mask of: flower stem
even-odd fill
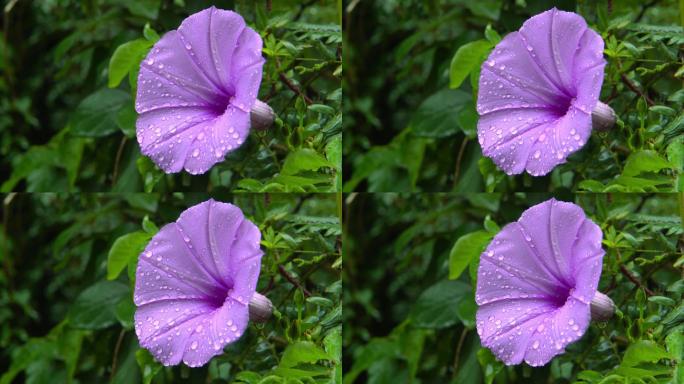
[[[601,131],[607,131],[615,125],[616,120],[616,116],[614,111],[611,107],[606,104],[599,101],[596,106],[592,112],[592,125],[594,129]]]
[[[591,317],[592,320],[601,322],[609,320],[613,315],[615,311],[615,306],[613,301],[606,295],[602,293],[597,291],[592,300],[590,305]]]
[[[273,123],[275,118],[275,114],[272,108],[267,104],[257,99],[251,111],[250,115],[251,123],[251,127],[258,130],[264,130],[270,127]]]
[[[273,310],[273,306],[271,301],[265,296],[255,292],[252,297],[249,303],[249,310],[250,320],[255,322],[262,323],[266,322],[271,317]]]

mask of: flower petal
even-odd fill
[[[232,64],[232,72],[231,82],[235,90],[235,96],[231,104],[246,112],[249,112],[257,99],[257,95],[262,78],[263,65],[265,61],[261,55],[263,42],[259,34],[250,29],[245,29],[245,31],[241,34]]]
[[[260,249],[261,236],[258,227],[245,218],[241,210],[234,205],[214,201],[210,199],[185,210],[176,221],[163,227],[153,238],[139,258],[134,299],[137,309],[135,315],[135,327],[141,346],[145,347],[164,365],[177,365],[181,360],[190,366],[202,365],[243,334],[249,322],[249,303],[255,291],[260,269],[260,263],[263,253]]]
[[[575,63],[578,45],[587,28],[585,20],[576,13],[561,11],[554,8],[527,20],[519,30],[520,37],[526,44],[532,48],[529,53],[550,82],[554,84],[556,88],[566,93],[569,97],[573,97],[570,91],[574,89],[573,67]]]
[[[601,271],[603,252],[601,246],[602,234],[600,228],[586,217],[582,209],[577,205],[551,199],[527,209],[516,222],[506,225],[493,239],[481,256],[475,298],[479,307],[476,315],[478,332],[484,345],[490,348],[496,356],[507,364],[519,364],[523,359],[531,365],[544,365],[554,356],[562,352],[566,346],[580,338],[586,330],[590,317],[590,302],[596,292]]]
[[[213,274],[193,256],[191,250],[184,241],[176,223],[171,223],[163,227],[154,237],[140,256],[136,273],[136,283],[134,301],[137,306],[152,302],[173,299],[203,299],[207,297],[215,297],[220,298],[222,293],[219,284]]]
[[[231,94],[233,90],[228,88],[230,74],[228,71],[231,65],[231,60],[235,50],[237,41],[246,26],[243,18],[235,12],[217,9],[213,6],[202,11],[195,13],[184,20],[178,30],[178,39],[196,66],[215,87],[226,94]]]
[[[156,359],[165,365],[176,365],[181,361],[186,349],[187,341],[198,324],[204,323],[214,310],[214,306],[199,300],[170,300],[146,304],[138,307],[135,313],[135,329],[141,346],[149,350]]]
[[[191,105],[220,108],[222,104],[221,99],[216,97],[221,92],[198,68],[189,55],[185,51],[186,49],[180,39],[177,31],[170,31],[159,40],[141,63],[138,79],[138,87],[136,99],[136,112],[143,113],[163,107],[179,107]]]
[[[244,142],[249,133],[250,123],[250,114],[230,105],[223,114],[218,117],[209,124],[204,126],[190,142],[189,147],[185,161],[184,167],[190,174],[203,174],[215,164],[222,161],[227,153],[236,149]]]
[[[261,55],[263,43],[258,33],[246,26],[242,17],[235,12],[222,10],[211,7],[190,16],[184,20],[177,30],[166,33],[155,45],[141,64],[135,110],[140,114],[137,124],[138,139],[143,153],[151,158],[164,172],[173,173],[184,169],[193,174],[204,173],[217,163],[223,160],[227,153],[238,148],[246,140],[250,126],[250,113],[256,100],[262,77],[264,59]]]
[[[582,17],[574,13],[559,11],[555,8],[533,17],[526,21],[519,31],[509,34],[497,45],[483,65],[480,78],[477,109],[481,117],[478,123],[478,134],[484,154],[490,158],[510,176],[525,171],[535,176],[545,175],[587,142],[591,132],[591,114],[598,101],[605,63],[602,56],[603,42],[600,36],[588,27]],[[516,122],[511,117],[523,118],[523,123]]]
[[[247,326],[249,318],[248,307],[237,302],[229,298],[222,306],[203,318],[201,322],[193,327],[187,340],[183,360],[188,366],[193,367],[201,366],[205,364],[214,356],[221,354],[225,346],[241,337]]]
[[[543,322],[539,324],[535,330],[526,341],[528,345],[525,355],[525,361],[532,366],[541,366],[546,364],[555,356],[564,352],[564,348],[569,344],[578,340],[583,335],[587,328],[590,320],[590,312],[589,305],[578,301],[571,296],[564,306],[555,311],[552,315],[546,317]]]

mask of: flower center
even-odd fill
[[[551,110],[553,114],[560,118],[566,115],[571,106],[574,99],[566,96],[562,96],[557,100],[555,104],[551,106]]]
[[[217,92],[214,103],[212,106],[212,111],[218,116],[224,114],[226,110],[229,106],[233,100],[235,95],[235,91],[232,86],[227,89],[220,91],[222,92]]]
[[[215,287],[213,294],[207,296],[206,301],[207,303],[216,308],[223,306],[224,302],[228,297],[233,289],[233,281],[229,281],[225,283]]]

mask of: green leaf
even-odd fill
[[[443,280],[433,285],[423,292],[417,300],[412,309],[410,315],[412,322],[416,327],[423,328],[431,328],[435,329],[446,328],[459,322],[459,305],[461,301],[471,290],[470,286],[460,281],[450,280]]]
[[[133,67],[138,66],[149,50],[154,45],[152,41],[145,39],[137,39],[123,44],[117,47],[112,56],[109,62],[108,79],[108,85],[110,88],[114,88],[118,86],[122,80],[129,72]]]
[[[500,42],[501,41],[501,37],[498,33],[497,31],[492,28],[491,24],[488,24],[485,30],[484,34],[486,39],[494,46]]]
[[[666,150],[668,160],[672,165],[673,167],[681,172],[684,171],[684,137],[680,137],[669,144]]]
[[[469,0],[465,2],[466,7],[470,9],[470,10],[474,15],[484,17],[493,20],[498,20],[499,18],[503,0],[485,0],[469,1]]]
[[[116,317],[120,324],[126,329],[133,329],[134,315],[136,308],[131,298],[125,297],[117,304],[115,312]]]
[[[627,160],[622,175],[628,177],[633,177],[645,172],[657,172],[663,169],[669,168],[673,166],[668,161],[655,151],[649,150],[643,150],[632,153]]]
[[[152,236],[154,236],[159,230],[155,223],[150,220],[148,215],[145,215],[144,219],[143,217],[142,227],[145,232]]]
[[[332,360],[330,356],[323,350],[312,342],[304,341],[299,341],[288,346],[284,352],[279,365],[275,372],[283,377],[301,378],[327,375],[331,374],[331,370],[323,367],[313,367],[306,365],[300,368],[294,368],[302,364],[313,364],[320,360]]]
[[[458,88],[468,76],[473,69],[480,66],[487,56],[493,46],[491,42],[486,40],[478,40],[465,44],[458,48],[452,59],[449,72],[450,76],[450,83],[449,87],[453,89]]]
[[[628,347],[624,354],[620,367],[635,367],[641,363],[648,362],[654,363],[661,359],[671,358],[671,355],[656,343],[648,340],[640,340]]]
[[[463,109],[466,104],[472,100],[472,96],[468,93],[460,90],[445,89],[437,92],[429,97],[421,104],[413,115],[410,124],[410,129],[415,135],[425,137],[440,138],[450,136],[456,134],[460,129],[459,120],[459,112]]]
[[[146,39],[152,43],[156,43],[160,38],[160,37],[156,31],[151,27],[149,22],[145,24],[143,31],[143,35]]]
[[[139,231],[127,234],[120,237],[115,240],[108,254],[107,271],[107,279],[112,280],[116,279],[124,268],[126,267],[131,260],[135,258],[143,251],[145,246],[149,241],[152,235],[146,232]]]
[[[79,136],[98,137],[106,136],[118,130],[117,119],[118,114],[121,109],[126,103],[130,103],[130,95],[122,90],[105,88],[95,92],[87,97],[81,102],[72,115],[71,122],[71,132],[75,135]]]
[[[74,328],[89,329],[101,329],[115,324],[117,320],[115,314],[116,304],[125,296],[130,293],[128,286],[119,282],[111,281],[101,281],[89,287],[80,294],[70,308],[68,315],[69,322]]]
[[[492,238],[492,233],[485,231],[477,231],[465,235],[461,237],[454,243],[449,256],[449,279],[453,280],[459,278],[462,273],[473,259],[481,253]]]
[[[150,384],[152,380],[162,368],[162,365],[156,361],[152,355],[145,349],[138,349],[135,353],[135,357],[143,376],[143,384]]]
[[[672,357],[676,360],[680,362],[684,359],[684,334],[677,332],[672,332],[667,336],[665,340],[668,351]]]
[[[120,2],[122,2],[128,9],[133,15],[139,16],[150,19],[156,19],[158,14],[159,9],[161,4],[161,0],[124,0]]]
[[[496,376],[503,368],[503,363],[496,358],[489,349],[485,348],[480,348],[477,353],[477,358],[480,364],[485,375],[485,384],[491,384]]]
[[[329,161],[324,157],[311,149],[302,148],[290,153],[285,160],[281,173],[284,175],[295,175],[302,171],[314,171],[324,167],[328,167],[335,168],[335,164]]]
[[[668,307],[673,307],[676,303],[674,300],[668,297],[662,296],[652,296],[648,297],[648,302],[651,302]]]
[[[335,169],[339,172],[341,172],[342,162],[342,135],[340,134],[335,136],[326,144],[325,151],[327,159],[330,163],[335,165]]]

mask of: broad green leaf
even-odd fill
[[[468,76],[472,70],[481,65],[494,45],[490,41],[484,40],[478,40],[463,45],[457,50],[452,59],[450,67],[450,88],[454,89],[460,87],[463,82]]]
[[[135,357],[143,376],[143,384],[150,384],[152,380],[163,367],[154,358],[146,349],[138,349],[135,353]]]
[[[443,280],[433,285],[424,291],[416,301],[411,311],[410,316],[414,325],[420,328],[428,328],[439,329],[448,327],[459,322],[459,315],[458,306],[471,289],[470,286],[460,281],[452,280]]]
[[[281,173],[284,175],[295,175],[302,171],[314,171],[324,167],[336,168],[336,165],[312,149],[303,148],[290,153],[285,160]]]
[[[126,103],[130,103],[131,98],[129,94],[121,90],[104,88],[88,96],[81,102],[72,115],[71,122],[71,132],[76,136],[100,137],[108,135],[118,130],[117,119],[120,110]]]
[[[326,145],[325,150],[326,156],[329,162],[335,165],[335,169],[339,172],[341,172],[342,162],[342,134],[333,137]]]
[[[628,177],[633,177],[645,172],[656,172],[673,166],[668,161],[655,151],[649,150],[641,150],[633,153],[628,157],[622,175]]]
[[[423,102],[414,113],[410,123],[411,130],[415,135],[423,137],[441,138],[453,135],[460,130],[459,119],[459,113],[467,103],[471,101],[472,97],[469,93],[459,90],[446,89],[437,92],[426,99]]]
[[[360,374],[369,368],[374,362],[389,358],[399,357],[400,347],[394,340],[390,340],[386,338],[376,338],[369,341],[366,345],[359,347],[356,351],[354,361],[350,371],[343,376],[344,384],[349,384],[354,383],[359,374]]]
[[[684,137],[680,137],[669,144],[666,150],[667,157],[672,166],[681,172],[684,171]]]
[[[133,15],[139,16],[153,20],[156,19],[158,14],[161,3],[161,0],[123,0],[120,2],[124,4]]]
[[[331,356],[318,346],[311,342],[305,341],[298,341],[288,346],[283,353],[279,366],[285,368],[291,368],[303,363],[314,363],[320,360],[331,360]]]
[[[156,43],[160,38],[160,37],[156,31],[150,26],[150,23],[146,23],[143,30],[143,35],[146,39],[152,43]]]
[[[146,216],[143,219],[142,226],[143,230],[148,234],[152,236],[154,236],[159,230],[155,223],[150,220],[148,215],[144,215]]]
[[[485,37],[492,45],[496,45],[497,44],[501,41],[501,37],[497,31],[492,28],[491,24],[488,24],[486,28],[484,33]]]
[[[100,281],[82,292],[71,306],[68,314],[69,324],[75,328],[88,329],[100,329],[108,327],[116,323],[116,318],[115,313],[116,305],[125,295],[130,294],[129,288],[124,284],[113,281]]]
[[[491,384],[496,376],[503,368],[503,363],[496,358],[489,349],[485,348],[480,348],[477,353],[477,358],[480,364],[485,375],[485,384]]]
[[[449,256],[449,279],[458,279],[463,271],[467,268],[468,264],[477,256],[481,253],[492,238],[493,235],[489,232],[485,231],[476,231],[462,236],[454,243]]]
[[[672,357],[674,359],[680,362],[684,359],[684,334],[677,332],[672,332],[667,336],[665,340],[668,351]]]
[[[671,358],[671,355],[655,342],[647,340],[640,340],[628,347],[624,354],[622,362],[620,366],[623,367],[634,367],[642,363],[649,362],[654,363],[661,359]]]
[[[112,56],[109,62],[108,76],[108,85],[110,88],[114,88],[118,86],[122,80],[134,66],[138,66],[153,44],[152,41],[145,39],[137,39],[123,44],[117,47]]]
[[[122,326],[126,329],[133,329],[134,315],[136,308],[131,298],[125,297],[116,305],[115,315],[117,319]]]
[[[138,231],[121,236],[115,240],[108,254],[107,271],[107,279],[112,280],[116,279],[124,268],[126,267],[131,260],[135,258],[143,251],[145,246],[151,238],[151,234],[146,232]]]

